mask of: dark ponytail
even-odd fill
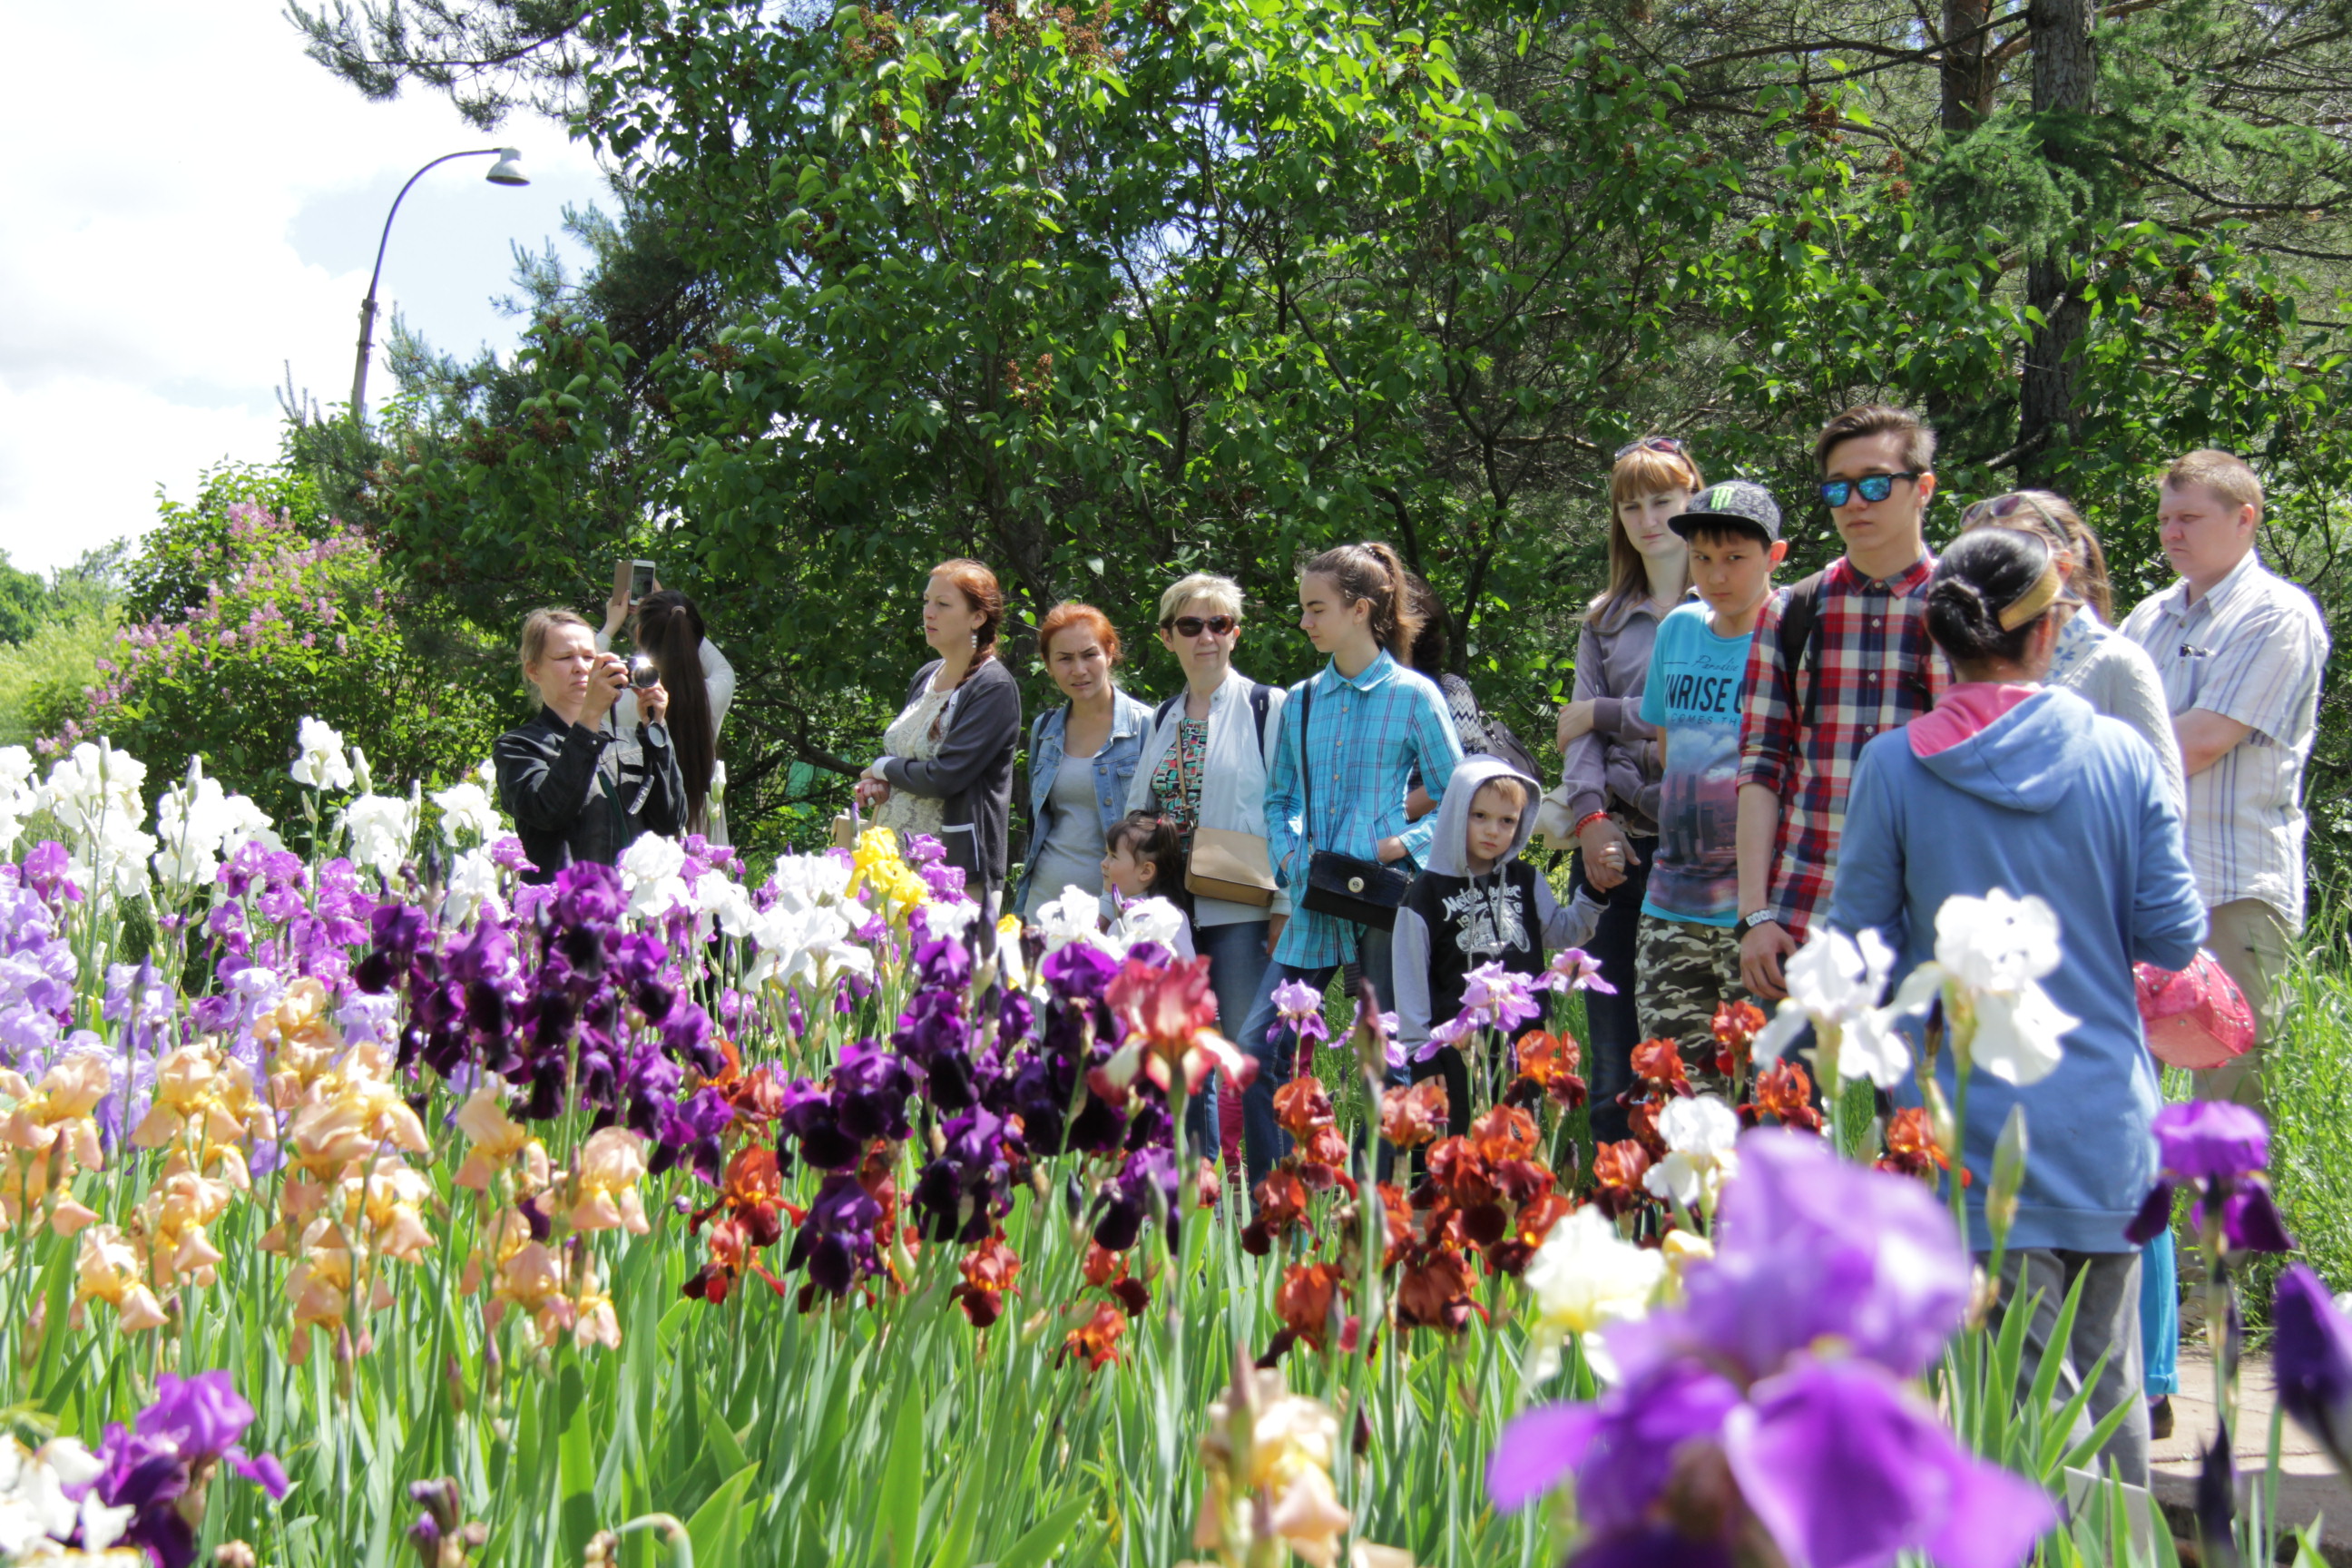
[[[634,636],[637,647],[654,659],[668,698],[667,724],[687,792],[686,826],[688,832],[708,832],[708,797],[715,763],[715,726],[700,656],[705,628],[698,609],[682,592],[664,589],[646,597],[637,609]]]
[[[1173,821],[1150,811],[1139,811],[1129,814],[1111,827],[1106,837],[1107,847],[1114,853],[1123,847],[1137,862],[1151,866],[1153,874],[1146,896],[1165,899],[1191,919],[1193,902],[1185,883],[1189,858],[1180,829]]]
[[[1932,638],[1955,666],[1976,666],[1994,661],[2020,662],[2036,629],[2054,601],[2046,599],[2021,618],[2012,612],[2039,590],[2053,566],[2050,547],[2038,534],[2005,528],[1986,528],[1965,532],[1940,555],[1927,595],[1927,625]],[[2015,624],[2003,626],[2004,612]]]
[[[1348,602],[1369,601],[1371,606],[1369,626],[1376,642],[1401,663],[1407,662],[1423,619],[1411,595],[1412,575],[1391,545],[1370,541],[1364,543],[1335,546],[1307,559],[1299,569],[1301,575],[1315,574],[1329,578]]]

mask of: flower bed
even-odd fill
[[[1147,907],[1102,933],[1076,904],[991,940],[935,846],[869,830],[856,847],[746,870],[726,848],[656,839],[535,886],[480,786],[407,797],[374,795],[332,731],[303,726],[301,821],[278,826],[192,769],[148,814],[136,761],[86,742],[36,784],[28,761],[0,752],[0,1208],[6,1219],[0,1342],[15,1415],[0,1489],[0,1552],[128,1547],[152,1562],[694,1563],[1549,1563],[1563,1557],[1883,1563],[1907,1549],[1968,1568],[2020,1562],[2057,1519],[2047,1488],[2090,1448],[2066,1437],[2071,1411],[2014,1406],[2016,1346],[1977,1327],[1988,1301],[1935,1186],[1954,1136],[1921,1112],[1889,1126],[1880,1171],[1842,1162],[1762,1014],[1723,1009],[1719,1064],[1745,1103],[1694,1095],[1672,1047],[1643,1050],[1631,1139],[1580,1156],[1569,1136],[1583,1091],[1575,1041],[1543,1030],[1546,992],[1593,982],[1577,953],[1536,981],[1482,972],[1446,1037],[1473,1059],[1471,1132],[1446,1138],[1443,1086],[1390,1089],[1386,1020],[1368,1007],[1275,1096],[1292,1151],[1250,1194],[1182,1142],[1184,1103],[1214,1075],[1238,1088],[1256,1065],[1219,1034],[1202,964],[1173,961]],[[1881,1078],[1900,1052],[1864,951],[1825,947],[1792,970],[1832,1068]],[[1401,1161],[1397,1182],[1374,1182],[1326,1086],[1358,1074]],[[2019,974],[1955,963],[1939,979],[1984,1017],[2021,1018]],[[1318,1042],[1320,997],[1284,997],[1286,1024]]]

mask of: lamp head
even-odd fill
[[[485,176],[488,182],[507,186],[522,186],[530,184],[518,164],[521,154],[518,149],[507,147],[499,149],[499,159]]]

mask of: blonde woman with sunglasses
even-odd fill
[[[2112,588],[2098,537],[2066,500],[2047,490],[2020,490],[1976,501],[1962,513],[1962,532],[1987,527],[2008,528],[2034,534],[2047,544],[2065,578],[2067,594],[2055,613],[2063,617],[2053,661],[2043,684],[2073,689],[2099,712],[2123,721],[2146,739],[2158,758],[2168,797],[2178,809],[2185,800],[2185,781],[2160,677],[2147,652],[2113,628]]]
[[[1268,767],[1286,693],[1281,687],[1260,684],[1233,667],[1243,627],[1242,589],[1231,578],[1198,572],[1178,580],[1160,596],[1158,637],[1181,668],[1183,690],[1160,703],[1146,726],[1126,800],[1126,809],[1165,818],[1176,826],[1188,857],[1202,826],[1263,843],[1266,834],[1265,798]],[[1192,914],[1195,949],[1209,961],[1211,984],[1226,1032],[1234,1032],[1250,1008],[1292,907],[1288,891],[1273,888],[1263,905],[1204,895],[1194,899]],[[1188,1101],[1188,1135],[1196,1149],[1221,1147],[1238,1162],[1242,1123],[1237,1101],[1218,1116],[1215,1088],[1206,1085]]]

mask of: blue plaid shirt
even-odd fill
[[[1317,849],[1374,860],[1381,839],[1400,837],[1415,867],[1423,862],[1438,817],[1433,812],[1409,825],[1404,815],[1408,779],[1417,765],[1432,800],[1439,799],[1463,753],[1445,699],[1433,681],[1400,666],[1384,651],[1352,679],[1341,675],[1333,664],[1289,690],[1264,797],[1270,856],[1276,877],[1286,889],[1304,889],[1309,857]],[[1274,955],[1276,962],[1305,969],[1342,963],[1355,959],[1361,928],[1300,907],[1287,921]],[[1314,822],[1307,822],[1303,766],[1314,769]],[[1299,732],[1302,696],[1312,687],[1309,736]]]

